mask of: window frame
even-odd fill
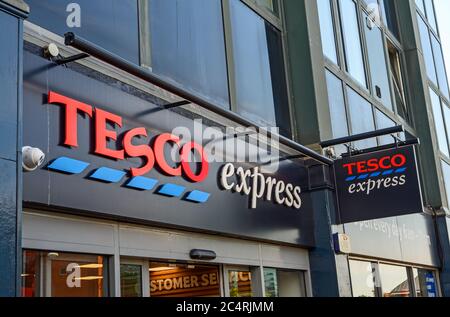
[[[374,275],[377,280],[375,284],[375,293],[376,297],[382,298],[382,284],[381,279],[379,273],[379,265],[381,264],[407,268],[408,282],[410,287],[411,297],[417,297],[417,286],[414,280],[413,269],[417,269],[428,270],[433,272],[436,280],[437,293],[437,297],[443,297],[442,292],[440,280],[440,273],[438,268],[434,267],[417,264],[405,263],[401,263],[393,261],[385,260],[374,259],[369,257],[359,256],[349,256],[347,262],[349,271],[350,281],[350,286],[353,283],[350,272],[350,261],[355,261],[371,263],[372,267],[374,271]],[[353,295],[353,287],[352,289],[352,297]]]
[[[412,125],[414,118],[412,113],[408,111],[409,120],[402,118],[399,114],[398,106],[395,101],[395,94],[393,80],[391,73],[392,70],[389,62],[388,41],[396,48],[399,53],[401,71],[403,79],[408,78],[403,47],[401,43],[401,31],[399,35],[400,39],[396,38],[383,22],[380,27],[382,34],[383,46],[388,74],[389,86],[389,91],[393,105],[394,111],[391,110],[375,97],[375,92],[372,91],[372,80],[370,67],[367,52],[367,45],[365,33],[365,22],[364,15],[368,13],[366,4],[364,0],[353,0],[357,6],[358,14],[358,24],[360,36],[367,82],[368,88],[364,87],[351,76],[347,71],[344,45],[342,36],[341,17],[339,11],[339,0],[330,0],[331,4],[332,17],[335,24],[334,27],[339,65],[337,65],[324,55],[324,68],[340,79],[343,85],[345,106],[347,115],[347,120],[349,128],[349,135],[353,135],[349,109],[348,98],[346,90],[346,86],[350,87],[372,105],[372,109],[376,128],[377,130],[377,123],[375,119],[375,111],[378,110],[398,125],[403,125],[408,133],[412,135],[417,135],[415,129]],[[408,85],[403,81],[404,99],[407,110],[410,103],[410,97]],[[396,10],[397,21],[398,19],[398,10]]]
[[[286,22],[284,18],[284,8],[283,1],[277,0],[272,0],[276,3],[277,11],[277,15],[260,6],[252,0],[234,0],[240,1],[256,14],[278,30],[281,35],[282,51],[285,81],[286,81],[287,110],[289,117],[289,127],[290,133],[289,138],[293,139],[296,134],[296,123],[294,117],[292,89],[289,68],[289,58],[286,31]],[[230,6],[230,0],[220,0],[222,11],[222,20],[224,28],[225,50],[225,54],[228,79],[229,110],[238,114],[238,108],[236,86],[236,75],[234,69],[233,43]],[[140,63],[141,67],[152,70],[152,49],[151,44],[152,32],[150,28],[150,17],[148,14],[151,0],[138,0],[139,17]],[[277,121],[274,126],[280,126]],[[272,125],[270,122],[266,125]]]
[[[247,6],[263,19],[268,22],[280,32],[281,36],[283,61],[284,67],[284,73],[286,84],[286,90],[288,105],[290,135],[287,137],[294,139],[296,129],[296,125],[293,114],[293,97],[291,93],[292,89],[291,84],[292,82],[290,76],[288,58],[288,50],[285,21],[284,16],[284,6],[282,1],[277,0],[280,19],[280,24],[271,23],[274,22],[266,19],[267,13],[260,14],[261,9],[257,9],[257,5],[253,3],[250,3],[250,0],[238,0]],[[227,64],[228,74],[230,108],[232,112],[238,113],[238,109],[239,105],[237,101],[236,75],[234,69],[235,64],[234,59],[233,44],[231,18],[231,11],[230,0],[221,0],[225,35],[225,44]],[[276,121],[276,126],[279,126]]]
[[[450,100],[441,91],[436,65],[437,65],[435,52],[433,47],[432,36],[435,37],[441,49],[442,54],[442,43],[440,33],[439,24],[437,20],[436,9],[434,1],[432,1],[433,7],[433,13],[437,22],[436,31],[428,20],[426,4],[423,1],[425,12],[423,12],[417,5],[415,0],[414,3],[414,10],[416,15],[415,20],[417,30],[419,33],[419,23],[418,19],[421,18],[425,24],[428,30],[430,39],[430,44],[432,48],[433,61],[435,68],[437,80],[436,84],[431,80],[427,74],[425,74],[427,87],[426,95],[428,106],[432,108],[431,95],[428,89],[430,89],[439,97],[442,115],[444,118],[444,126],[446,131],[447,142],[450,150],[450,122],[446,122],[445,118],[444,107],[450,108]],[[447,208],[450,207],[450,197],[447,197],[447,191],[445,183],[442,162],[450,165],[450,156],[445,155],[440,149],[438,141],[438,134],[434,120],[434,115],[432,121],[433,125],[431,129],[435,139],[435,153],[439,162],[438,166],[438,170],[440,170],[440,175],[443,175],[439,179],[440,186],[444,189],[443,193],[445,197],[443,201]],[[446,74],[448,88],[450,92],[449,74],[444,62],[444,70]],[[418,44],[419,51],[423,52],[422,42],[419,39]]]

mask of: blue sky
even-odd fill
[[[448,74],[450,75],[450,21],[449,17],[450,7],[450,0],[435,0],[435,4],[437,17],[439,26],[440,36],[443,48],[444,56],[446,64],[446,69]]]

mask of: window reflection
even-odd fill
[[[341,19],[343,38],[347,68],[347,70],[362,86],[367,87],[365,70],[362,51],[361,40],[359,29],[358,21],[357,8],[355,2],[352,0],[340,0],[340,7]]]
[[[434,8],[433,0],[424,0],[426,12],[426,15],[429,23],[435,32],[437,33],[437,24],[435,15]]]
[[[374,23],[370,17],[366,15],[364,15],[366,19],[365,27],[365,31],[369,64],[370,64],[372,90],[374,97],[378,99],[386,108],[393,110],[390,90],[389,79],[387,71],[387,64],[385,54],[379,53],[385,51],[382,32],[378,25]]]
[[[381,284],[382,292],[382,297],[411,297],[411,288],[409,284],[407,270],[405,267],[395,266],[383,264],[379,264],[379,272]]]
[[[149,12],[151,39],[152,70],[156,73],[181,84],[189,90],[195,92],[227,109],[230,108],[229,100],[228,79],[226,61],[223,23],[221,2],[217,0],[151,0],[149,7]]]
[[[251,272],[247,271],[229,271],[228,273],[230,297],[253,297],[252,284],[252,277]]]
[[[319,14],[319,18],[321,33],[322,44],[324,55],[337,65],[338,61],[336,49],[335,30],[334,27],[330,0],[317,0]]]
[[[342,81],[326,69],[326,78],[327,84],[329,105],[330,109],[331,123],[333,138],[339,138],[348,136],[348,123],[345,106],[344,94],[343,90]],[[335,147],[336,154],[339,155],[346,152],[346,148],[343,144]]]
[[[437,284],[436,277],[433,271],[422,269],[413,269],[414,282],[416,286],[416,297],[438,297],[437,288]]]
[[[373,114],[372,105],[352,89],[349,87],[347,87],[348,102],[351,124],[351,128],[352,134],[359,134],[376,130],[375,129],[374,116]],[[364,149],[378,146],[376,138],[372,138],[367,140],[355,142],[356,148],[360,149]]]
[[[300,271],[293,271],[278,269],[268,268],[264,268],[264,275],[265,297],[306,297],[306,288],[304,278],[304,273]]]
[[[221,295],[220,288],[220,283],[219,268],[215,266],[193,265],[174,263],[165,263],[151,262],[149,270],[150,276],[150,297],[218,297]]]
[[[142,267],[139,265],[120,264],[121,288],[121,297],[142,297]]]
[[[434,119],[436,135],[437,135],[439,147],[442,153],[449,157],[449,149],[447,141],[446,131],[444,121],[441,105],[440,97],[430,88],[429,90],[431,99],[433,115]]]
[[[379,110],[375,110],[375,114],[377,129],[378,130],[389,128],[395,126],[395,122],[393,121]],[[394,139],[390,135],[386,135],[378,138],[379,140],[379,144],[382,145],[387,145],[392,144],[394,143]]]
[[[139,64],[139,40],[138,9],[137,0],[103,0],[99,1],[85,0],[48,0],[44,1],[40,0],[27,0],[26,2],[30,7],[30,21],[61,36],[70,31],[75,32],[79,35],[135,64]]]
[[[417,16],[419,27],[419,31],[421,40],[422,52],[424,56],[426,67],[427,73],[430,80],[437,85],[437,79],[435,66],[433,58],[433,53],[430,38],[430,34],[428,28],[426,24],[418,13]]]
[[[353,297],[376,297],[375,288],[375,277],[373,268],[372,263],[352,260],[349,261]]]
[[[27,297],[49,296],[54,297],[100,297],[107,296],[108,285],[106,277],[108,272],[105,261],[103,256],[80,254],[75,254],[54,252],[32,251],[25,250],[23,254],[23,258],[24,263],[22,275],[22,296]]]
[[[281,32],[262,18],[240,1],[231,1],[231,23],[233,47],[233,53],[236,95],[237,111],[244,116],[263,126],[270,127],[278,125],[280,129],[280,133],[286,136],[290,136],[290,119],[287,92],[286,79],[281,36]]]
[[[439,82],[439,87],[442,94],[448,99],[450,99],[449,96],[449,90],[447,77],[441,45],[438,41],[436,37],[433,35],[431,36],[432,42],[432,46],[436,65],[438,84]]]

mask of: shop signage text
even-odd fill
[[[349,194],[364,193],[369,196],[374,191],[386,188],[401,186],[406,185],[406,173],[407,169],[405,166],[407,162],[406,156],[402,154],[397,154],[390,156],[385,156],[379,159],[374,159],[364,160],[347,164],[343,164],[343,168],[347,170],[347,176],[346,181],[349,182],[348,190]]]
[[[136,177],[144,175],[148,173],[156,166],[168,176],[183,176],[195,183],[202,182],[207,178],[209,169],[209,164],[204,150],[202,146],[194,142],[189,142],[182,146],[178,137],[168,133],[161,134],[155,137],[153,142],[153,146],[147,144],[141,145],[134,145],[133,140],[140,137],[148,137],[147,129],[141,127],[135,128],[125,132],[123,136],[122,148],[116,149],[112,149],[108,147],[108,140],[117,141],[119,136],[116,130],[108,129],[108,124],[122,128],[122,117],[117,115],[50,91],[48,95],[48,104],[63,105],[65,112],[64,145],[71,147],[78,147],[77,119],[80,113],[88,116],[94,120],[95,128],[95,154],[118,160],[123,160],[129,157],[135,157],[142,158],[145,163],[141,167],[135,168],[130,168],[131,176]],[[165,159],[164,149],[167,144],[174,146],[179,147],[180,161],[176,167]],[[190,158],[193,151],[195,151],[200,155],[201,159],[199,172],[193,171],[190,164]]]
[[[302,205],[302,201],[300,196],[301,192],[301,187],[279,180],[273,177],[267,177],[261,173],[258,167],[251,169],[245,169],[241,167],[236,168],[231,162],[222,167],[219,177],[222,189],[229,190],[246,195],[250,197],[250,209],[257,209],[257,202],[259,199],[263,199],[267,201],[273,201],[277,204],[296,209],[300,209]]]
[[[335,167],[340,219],[342,223],[346,223],[398,216],[423,212],[422,197],[418,177],[414,147],[409,146],[367,154],[348,157],[336,161]]]
[[[205,288],[219,285],[219,281],[217,273],[205,273],[200,275],[191,275],[177,276],[168,278],[158,279],[152,279],[150,283],[150,293],[169,291],[193,289],[198,288]]]

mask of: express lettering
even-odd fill
[[[296,209],[300,209],[302,205],[302,200],[300,196],[301,192],[301,187],[288,183],[287,185],[284,181],[278,180],[272,177],[267,177],[261,173],[258,167],[248,170],[241,167],[236,168],[232,163],[227,163],[221,170],[219,179],[221,187],[225,190],[228,190],[243,194],[250,197],[250,205],[251,209],[256,209],[258,199],[264,199],[267,201],[273,201],[277,204]]]
[[[132,129],[124,133],[122,144],[122,148],[112,149],[107,146],[109,140],[117,141],[118,137],[117,131],[108,129],[108,124],[121,128],[123,125],[123,118],[117,115],[53,92],[49,92],[48,99],[48,103],[63,106],[65,110],[65,118],[64,145],[72,147],[78,147],[78,135],[77,122],[79,114],[83,114],[94,120],[95,126],[95,154],[118,160],[123,160],[128,157],[142,158],[145,164],[138,168],[130,168],[131,175],[135,177],[144,175],[151,171],[156,165],[168,176],[184,176],[192,182],[201,182],[205,180],[208,175],[209,165],[206,155],[202,146],[194,142],[190,142],[182,146],[178,137],[168,133],[158,135],[153,142],[153,147],[147,144],[141,145],[132,144],[134,139],[140,137],[148,137],[146,129],[142,127]],[[166,145],[174,146],[179,148],[180,158],[180,162],[174,167],[174,162],[167,162],[164,154],[164,150]],[[193,171],[190,164],[190,157],[193,152],[197,152],[201,159],[199,172]]]
[[[351,176],[355,174],[370,173],[376,172],[380,170],[387,170],[395,168],[399,168],[405,165],[407,161],[406,156],[402,154],[397,154],[392,156],[386,156],[379,159],[372,159],[365,161],[361,161],[353,163],[344,164],[343,167],[346,171],[349,176]]]

